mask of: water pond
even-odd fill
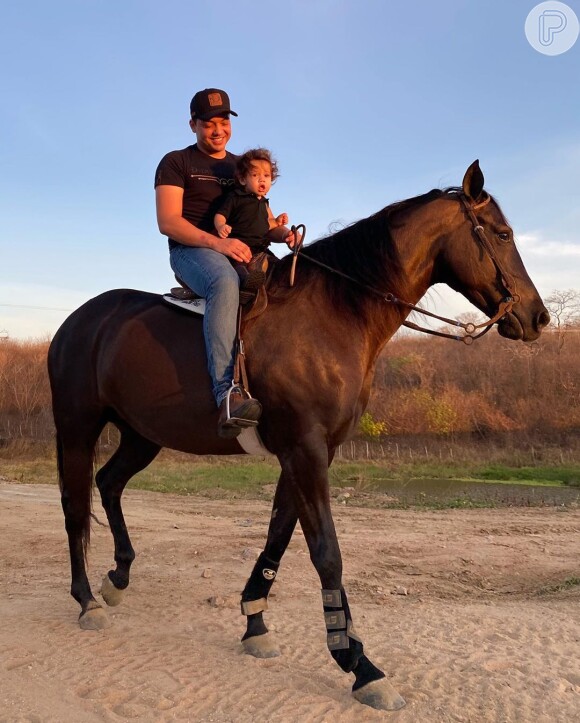
[[[412,478],[407,480],[375,480],[361,490],[365,492],[382,493],[394,498],[393,503],[403,505],[435,505],[465,507],[476,506],[566,506],[580,503],[580,487],[549,485],[534,485],[486,482],[464,480],[433,478]]]

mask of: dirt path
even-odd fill
[[[344,556],[345,580],[358,631],[372,660],[385,669],[409,705],[397,714],[379,713],[354,702],[349,693],[352,676],[341,674],[326,650],[319,586],[301,534],[296,535],[282,564],[267,619],[277,633],[283,656],[261,661],[244,655],[238,642],[244,627],[238,606],[239,594],[265,538],[269,507],[261,502],[220,501],[129,491],[126,496],[126,518],[137,553],[131,586],[122,606],[108,610],[114,625],[100,632],[81,632],[76,622],[78,607],[69,595],[68,553],[56,487],[0,484],[0,721],[60,722],[124,721],[362,721],[391,720],[399,723],[437,721],[570,722],[580,720],[580,586],[542,595],[539,591],[580,575],[580,510],[544,509],[417,511],[370,510],[335,506],[335,517]],[[113,559],[109,529],[94,525],[89,576],[95,592]],[[392,594],[397,585],[408,589],[408,595]],[[217,607],[207,602],[216,595]]]

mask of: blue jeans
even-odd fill
[[[203,326],[208,362],[208,368],[212,381],[214,395],[218,407],[232,384],[237,314],[239,303],[239,277],[229,260],[225,255],[208,248],[178,245],[170,250],[170,265],[174,272],[196,293],[206,300],[206,309],[203,322]]]

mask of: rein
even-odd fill
[[[476,325],[471,322],[463,322],[438,315],[404,300],[398,298],[390,292],[385,293],[352,277],[318,260],[301,253],[302,242],[294,251],[291,285],[293,285],[296,259],[298,255],[317,265],[358,285],[374,295],[382,297],[385,302],[400,306],[428,317],[433,318],[464,330],[465,334],[457,335],[430,329],[418,325],[412,322],[403,321],[402,325],[417,331],[462,342],[468,345],[488,332],[496,322],[512,310],[513,305],[521,300],[515,289],[515,282],[512,276],[505,272],[475,213],[479,209],[488,204],[492,198],[488,195],[480,204],[471,205],[464,194],[458,194],[458,198],[464,206],[476,236],[483,249],[491,259],[499,274],[506,293],[505,298],[500,302],[497,313],[487,321]],[[479,333],[475,333],[478,329],[482,329]]]

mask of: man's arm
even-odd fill
[[[251,252],[248,246],[238,239],[230,238],[223,239],[203,231],[182,217],[183,207],[183,188],[169,185],[157,185],[156,190],[156,206],[158,227],[161,233],[183,245],[189,246],[210,248],[236,260],[246,262],[251,259]]]

